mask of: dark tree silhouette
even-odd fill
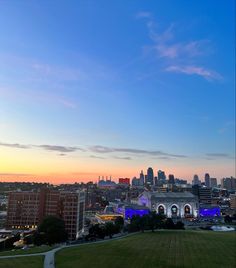
[[[63,242],[67,240],[67,234],[65,228],[65,224],[63,220],[57,217],[53,216],[46,216],[41,223],[38,228],[38,232],[44,236],[45,242],[49,244],[50,245],[57,243]]]

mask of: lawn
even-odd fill
[[[0,259],[0,268],[42,268],[43,266],[43,264],[44,256],[33,256],[31,257],[21,257],[5,259]]]
[[[142,233],[119,240],[97,244],[93,244],[71,248],[61,250],[56,255],[56,268],[71,268],[75,267],[86,268],[94,267],[99,268],[155,268],[188,267],[195,268],[204,267],[209,268],[213,267],[222,268],[230,268],[236,267],[236,233],[197,231],[158,231],[154,233]]]
[[[48,251],[54,248],[54,247],[49,246],[45,245],[46,246],[40,246],[27,249],[24,250],[20,249],[8,251],[0,251],[0,256],[16,255],[29,254],[44,252]]]

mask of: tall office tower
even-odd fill
[[[210,187],[210,176],[207,172],[205,175],[205,183],[206,187]]]
[[[36,228],[40,224],[44,217],[51,215],[59,217],[64,220],[65,224],[65,228],[68,234],[68,238],[71,240],[75,240],[78,235],[82,232],[84,226],[85,192],[70,192],[60,191],[52,189],[42,189],[37,192],[28,192],[24,191],[20,192],[10,192],[8,198],[7,220],[6,225],[8,228],[15,229],[19,229]]]
[[[159,170],[157,174],[158,180],[165,181],[166,180],[166,176],[164,171],[160,170]]]
[[[192,185],[201,185],[201,181],[199,179],[198,175],[195,174],[193,178]]]
[[[143,169],[140,174],[140,186],[143,186],[144,184],[144,178],[145,178],[143,173]]]
[[[175,184],[175,179],[173,174],[170,174],[169,177],[168,183],[171,184]]]
[[[216,187],[217,187],[217,179],[215,178],[210,178],[210,186],[211,188]]]
[[[152,185],[154,184],[154,175],[153,170],[150,166],[147,170],[147,184]]]

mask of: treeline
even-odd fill
[[[124,221],[123,217],[117,217],[115,221],[113,222],[108,222],[104,224],[98,224],[92,225],[89,229],[89,234],[85,236],[85,240],[88,241],[92,241],[97,239],[103,239],[107,236],[111,238],[112,238],[114,234],[117,234],[124,230]]]
[[[166,216],[158,214],[155,212],[150,212],[152,213],[142,216],[143,217],[137,216],[133,216],[130,222],[131,223],[127,225],[127,231],[130,232],[135,232],[140,231],[144,232],[146,230],[150,230],[154,232],[155,229],[184,229],[184,223],[180,221],[176,222],[175,224],[171,218],[166,218]]]
[[[167,218],[163,215],[156,214],[156,212],[150,212],[152,213],[142,216],[143,217],[137,216],[133,216],[129,224],[124,226],[124,221],[122,217],[118,217],[114,222],[108,222],[104,224],[95,224],[89,228],[89,234],[84,239],[88,241],[93,241],[97,239],[103,239],[107,236],[111,237],[115,234],[122,232],[128,232],[128,233],[141,231],[142,233],[146,230],[150,230],[154,232],[156,228],[157,229],[184,229],[184,222],[179,221],[175,224],[171,218]]]

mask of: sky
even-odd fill
[[[235,176],[235,50],[235,4],[233,0],[210,0],[192,1],[184,0],[148,1],[134,0],[32,1],[22,0],[8,1],[0,0],[0,181],[47,181],[53,183],[69,183],[92,180],[96,181],[99,176],[111,176],[115,180],[120,177],[138,177],[141,170],[145,172],[149,166],[153,167],[155,174],[160,169],[179,178],[183,178],[191,181],[195,173],[202,179],[206,172],[219,179],[228,176]]]

